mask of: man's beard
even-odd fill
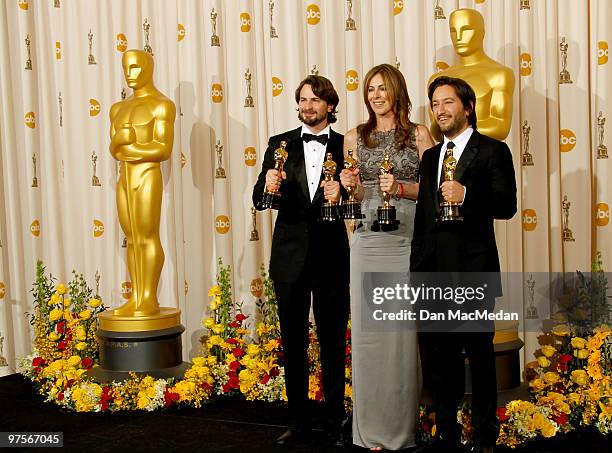
[[[467,119],[465,118],[454,117],[451,123],[446,126],[443,126],[438,123],[438,126],[443,134],[448,136],[452,136],[463,129],[467,123]]]
[[[298,119],[303,123],[311,127],[316,126],[322,123],[327,117],[327,113],[321,115],[317,113],[316,112],[314,116],[308,118],[304,118],[302,114],[302,111],[298,111]]]

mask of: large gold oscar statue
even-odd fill
[[[499,140],[504,140],[510,131],[513,107],[512,103],[515,82],[514,75],[511,69],[493,60],[486,55],[483,48],[483,41],[485,33],[483,16],[475,9],[459,9],[452,12],[449,19],[450,33],[454,48],[459,58],[459,63],[431,76],[429,83],[441,76],[460,78],[468,82],[475,92],[476,100],[477,127],[479,132]],[[441,140],[441,134],[436,122],[432,121],[432,133],[437,140]]]
[[[119,221],[127,240],[127,262],[133,290],[129,300],[119,308],[102,313],[99,318],[100,360],[101,367],[106,374],[103,378],[116,378],[129,371],[165,371],[161,375],[179,375],[182,361],[180,336],[185,329],[180,323],[180,312],[177,308],[160,307],[157,298],[157,289],[164,261],[164,255],[159,236],[163,183],[160,163],[168,159],[172,151],[176,111],[174,103],[154,86],[153,77],[154,62],[152,55],[140,50],[128,50],[123,54],[122,63],[127,85],[133,89],[133,95],[112,105],[110,112],[110,152],[120,163],[120,173],[116,188],[116,198]]]

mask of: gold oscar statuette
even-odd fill
[[[90,65],[96,65],[96,61],[94,56],[92,52],[93,44],[93,38],[94,36],[90,28],[88,35],[88,48],[89,46],[88,63]]]
[[[31,51],[30,44],[31,46],[31,41],[29,37],[29,34],[27,34],[25,40],[26,47],[27,53],[27,59],[25,65],[25,70],[32,70]]]
[[[100,187],[101,183],[97,175],[96,176],[97,168],[97,161],[98,157],[94,150],[91,157],[93,169],[92,182],[92,186],[95,187]]]
[[[105,324],[112,324],[113,331],[127,327],[138,330],[156,330],[180,324],[180,312],[172,308],[161,308],[156,295],[165,255],[159,237],[163,183],[160,163],[168,159],[172,151],[176,111],[174,103],[156,88],[153,81],[154,61],[150,54],[141,50],[128,50],[123,55],[122,62],[124,74],[128,87],[133,88],[134,94],[122,101],[113,104],[110,110],[110,153],[120,164],[119,177],[116,196],[119,221],[127,240],[127,263],[133,290],[128,302],[100,317],[100,328],[105,329]]]
[[[604,144],[604,127],[606,119],[603,115],[603,111],[599,111],[598,118],[597,116],[598,135],[597,158],[600,159],[607,159],[608,157],[607,148]]]
[[[220,39],[218,35],[217,34],[217,17],[218,15],[214,8],[213,8],[210,15],[212,24],[211,46],[211,47],[220,46]]]
[[[37,160],[35,152],[32,156],[33,169],[33,173],[34,175],[32,181],[31,187],[35,188],[39,188],[39,184],[37,176],[36,177],[37,171]]]
[[[430,77],[428,85],[438,77],[445,76],[463,79],[473,88],[476,98],[477,129],[481,133],[499,140],[503,140],[507,137],[511,127],[513,107],[513,95],[515,83],[513,70],[501,64],[487,56],[484,50],[484,38],[485,34],[484,19],[478,10],[465,8],[454,10],[449,16],[449,29],[454,48],[458,58],[458,63],[445,70],[437,72]],[[442,141],[442,135],[430,109],[430,117],[432,121],[431,132],[438,141]]]
[[[522,166],[533,166],[534,164],[533,157],[529,150],[530,131],[531,129],[526,119],[522,126],[522,150],[523,148],[522,157]]]
[[[318,65],[313,65],[313,66],[310,72],[311,75],[319,75],[319,70],[317,66]]]
[[[534,301],[535,293],[535,285],[536,283],[534,279],[532,274],[530,274],[528,279],[526,283],[529,293],[529,304],[526,310],[525,319],[539,319],[537,308]]]
[[[59,126],[62,127],[63,127],[63,101],[61,91],[58,94],[58,99],[59,119]]]
[[[259,235],[257,229],[257,220],[256,215],[257,211],[255,207],[251,207],[252,227],[252,228],[249,241],[258,241],[259,239]]]
[[[562,225],[563,229],[562,232],[563,242],[574,242],[575,240],[572,230],[569,227],[569,216],[571,204],[568,200],[568,197],[565,195],[562,202],[562,208],[563,212]]]
[[[274,2],[273,0],[269,0],[269,8],[270,28],[270,38],[278,38],[278,35],[276,30],[274,26],[273,25],[273,18]]]
[[[121,93],[121,100],[125,100],[126,96],[127,98],[127,93],[125,89],[126,88],[122,88]]]
[[[152,48],[150,44],[150,30],[151,26],[148,22],[148,18],[145,18],[145,19],[143,23],[144,41],[144,45],[143,50],[148,53],[152,56],[154,56]]]
[[[382,205],[377,208],[377,220],[374,221],[371,229],[374,231],[390,231],[397,230],[400,222],[396,218],[396,208],[390,203],[391,194],[383,191],[382,201]],[[385,152],[383,160],[379,168],[379,173],[380,175],[393,173],[394,165],[391,163],[389,154]]]
[[[261,207],[264,209],[273,209],[277,210],[280,208],[281,194],[279,190],[275,189],[269,191],[266,189],[262,198]],[[274,152],[274,163],[275,161],[274,169],[281,173],[283,172],[285,162],[286,162],[288,155],[286,148],[287,142],[283,140],[280,142],[280,146]]]
[[[54,7],[56,8],[60,8],[60,0],[54,0]]]
[[[439,5],[439,0],[435,0],[434,13],[434,20],[442,20],[446,19],[443,8]]]
[[[226,178],[226,174],[224,169],[222,165],[223,146],[220,141],[217,141],[217,143],[215,147],[217,156],[217,167],[215,173],[215,178],[218,179],[224,179]]]
[[[460,214],[459,209],[460,203],[456,202],[447,201],[442,197],[441,190],[439,190],[440,206],[440,212],[439,216],[436,220],[438,224],[447,224],[451,223],[462,222],[463,218]],[[457,159],[454,157],[453,152],[454,146],[452,147],[447,145],[446,153],[442,164],[443,176],[440,182],[440,187],[444,181],[454,181],[455,172],[457,164]]]
[[[340,216],[338,210],[338,203],[334,201],[330,201],[326,200],[322,205],[321,210],[321,220],[325,222],[335,222],[339,220]],[[326,152],[326,159],[322,165],[322,172],[324,177],[324,181],[327,182],[333,181],[335,175],[337,170],[337,165],[335,161],[333,161],[331,152]]]
[[[352,17],[352,12],[353,4],[352,0],[346,0],[347,4],[347,17],[345,23],[345,31],[355,31],[357,30],[355,21]]]
[[[96,285],[95,294],[96,298],[99,298],[100,296],[99,290],[100,288],[100,280],[101,276],[98,269],[97,269],[94,277],[95,279],[95,287]]]
[[[253,98],[251,94],[252,86],[251,87],[252,80],[252,76],[248,67],[244,75],[246,83],[247,90],[247,94],[245,98],[244,105],[244,107],[251,108],[255,107],[254,106],[254,102]]]
[[[121,247],[123,248],[127,248],[127,237],[124,236],[123,240],[122,241]]]
[[[520,10],[530,10],[530,0],[520,0]]]
[[[395,58],[395,65],[398,70],[400,70],[400,66],[401,64],[397,56]]]
[[[361,204],[355,197],[355,187],[347,187],[348,199],[342,203],[341,207],[342,211],[342,218],[352,220],[361,219],[365,217],[361,212]],[[347,156],[344,160],[344,168],[352,171],[353,170],[359,168],[359,163],[353,156],[353,150],[349,149],[347,152]]]
[[[571,76],[567,68],[567,54],[569,45],[566,41],[565,37],[563,37],[559,46],[561,55],[561,71],[559,75],[559,84],[570,84],[574,82],[571,80]]]

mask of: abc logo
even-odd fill
[[[394,15],[397,15],[401,13],[404,7],[404,1],[402,0],[394,0],[393,3],[394,11]]]
[[[3,299],[6,293],[5,286],[5,284],[3,282],[0,282],[0,299]]]
[[[24,120],[27,127],[34,129],[36,125],[35,120],[35,113],[33,112],[28,112],[25,114],[25,118]]]
[[[183,40],[185,37],[186,32],[184,27],[182,24],[178,23],[177,28],[177,39],[179,42]]]
[[[351,69],[346,72],[346,77],[345,81],[347,90],[349,91],[353,91],[357,90],[359,82],[359,77],[357,71]]]
[[[601,227],[608,225],[610,219],[610,215],[609,206],[605,203],[598,203],[596,206],[595,219],[596,225]]]
[[[248,166],[255,166],[257,157],[256,154],[256,149],[253,147],[248,147],[244,149],[244,153],[245,163]]]
[[[127,300],[131,297],[132,293],[132,284],[130,281],[126,281],[121,284],[121,294],[123,298]]]
[[[89,101],[89,115],[92,116],[97,116],[100,112],[101,107],[99,103],[96,99],[90,98]]]
[[[575,147],[576,143],[576,137],[573,131],[566,129],[560,129],[560,148],[561,152],[569,152]]]
[[[100,220],[94,219],[93,222],[93,236],[97,238],[97,237],[101,237],[104,233],[104,225]]]
[[[213,83],[212,85],[211,92],[212,101],[215,103],[221,103],[223,99],[223,90],[222,85],[217,83]]]
[[[308,5],[306,14],[307,22],[310,25],[315,25],[319,23],[321,18],[321,14],[318,5],[312,4]]]
[[[531,75],[532,71],[532,58],[530,54],[528,53],[522,53],[520,56],[520,75],[522,76],[526,76]]]
[[[186,163],[186,159],[185,155],[181,152],[180,159],[181,168],[185,168],[184,167]]]
[[[249,32],[251,29],[251,18],[249,14],[249,13],[244,12],[240,14],[240,26],[241,32]]]
[[[476,0],[476,4],[481,4],[485,3],[486,0]]]
[[[32,234],[33,235],[37,237],[41,235],[40,234],[41,229],[39,220],[35,220],[31,223],[30,227],[30,231]]]
[[[251,281],[250,287],[250,291],[252,295],[256,298],[260,298],[262,296],[263,292],[263,283],[261,279],[262,278],[256,278]]]
[[[121,52],[125,52],[127,50],[128,44],[127,37],[122,33],[118,33],[116,37],[116,49]]]
[[[607,42],[605,41],[599,41],[598,44],[598,65],[602,65],[608,62],[609,51],[609,47]]]
[[[224,215],[220,215],[216,217],[215,222],[215,227],[217,232],[221,234],[225,234],[229,231],[230,227],[230,218]]]
[[[60,41],[56,41],[55,46],[56,49],[55,50],[56,60],[61,60],[61,43]]]
[[[437,72],[439,72],[445,70],[449,68],[449,65],[445,62],[440,60],[435,63],[435,67]]]
[[[275,97],[281,94],[284,88],[282,80],[276,77],[272,77],[272,93],[274,97]]]
[[[526,231],[532,231],[536,229],[537,223],[537,218],[536,211],[532,209],[524,209],[522,215],[522,219],[523,229]]]
[[[21,8],[23,10],[28,10],[29,6],[29,4],[28,0],[20,0],[18,4],[19,4],[19,8]]]

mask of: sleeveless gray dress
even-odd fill
[[[359,137],[357,144],[357,158],[360,163],[360,174],[365,190],[361,211],[366,217],[355,232],[351,248],[350,264],[351,268],[351,318],[353,405],[353,443],[366,448],[382,447],[388,450],[398,450],[416,445],[415,432],[421,386],[419,374],[417,337],[414,329],[383,331],[364,330],[362,324],[362,272],[402,272],[408,280],[409,262],[416,201],[406,199],[392,200],[400,224],[398,230],[391,232],[373,232],[370,228],[377,215],[377,208],[381,203],[382,194],[378,181],[378,171],[386,150],[390,155],[395,177],[401,182],[416,183],[419,163],[418,151],[413,133],[408,147],[398,150],[394,146],[394,131],[372,133],[377,145],[374,149],[367,148]]]

